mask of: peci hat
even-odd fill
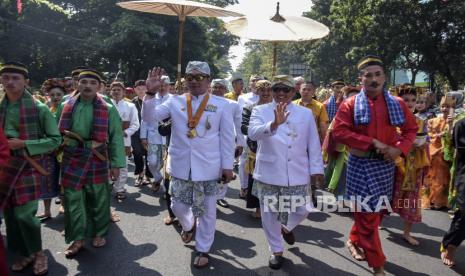
[[[190,74],[194,71],[197,71],[209,76],[211,72],[208,63],[200,61],[189,61],[189,62],[186,67],[186,74]]]
[[[368,55],[361,59],[357,65],[357,69],[360,71],[369,66],[376,65],[383,67],[384,67],[384,65],[380,57],[373,55]]]
[[[29,78],[28,74],[28,70],[26,66],[23,63],[11,61],[12,62],[7,62],[4,64],[0,66],[0,74],[7,73],[14,73],[21,74],[27,79]]]
[[[292,77],[288,75],[277,75],[272,78],[272,87],[274,87],[280,85],[287,86],[291,88],[295,87],[294,86],[294,81]]]

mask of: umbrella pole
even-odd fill
[[[183,44],[183,37],[184,25],[186,18],[185,16],[180,16],[179,19],[179,24],[178,43],[178,59],[177,66],[177,80],[180,81],[181,77],[182,56]]]
[[[272,42],[273,46],[273,62],[272,67],[273,65],[272,70],[272,76],[275,76],[276,75],[277,67],[276,65],[277,61],[277,42]]]

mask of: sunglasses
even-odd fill
[[[210,76],[204,75],[186,75],[185,78],[187,81],[193,81],[194,79],[198,82],[203,81],[203,80],[208,78]]]
[[[277,93],[281,91],[285,93],[286,93],[286,94],[291,92],[291,88],[289,87],[273,87],[272,90],[274,93]]]

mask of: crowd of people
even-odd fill
[[[7,275],[9,269],[19,273],[32,264],[34,276],[48,273],[48,261],[42,247],[40,222],[51,218],[51,203],[54,198],[65,218],[63,234],[68,246],[64,253],[67,258],[75,257],[84,246],[86,238],[91,238],[92,247],[105,247],[109,224],[120,219],[110,208],[110,196],[124,202],[128,180],[128,162],[135,162],[134,187],[149,185],[154,194],[163,189],[169,215],[163,219],[165,225],[179,224],[182,229],[180,237],[185,244],[195,240],[196,255],[192,266],[199,268],[209,267],[209,251],[214,241],[217,205],[223,208],[230,207],[225,198],[228,183],[238,176],[241,188],[238,196],[246,201],[245,207],[252,209],[251,216],[260,220],[270,249],[269,268],[280,269],[284,260],[284,243],[295,244],[294,229],[317,207],[322,195],[335,195],[335,205],[349,206],[355,220],[345,244],[354,259],[367,262],[375,275],[384,275],[385,258],[379,234],[382,219],[391,212],[397,213],[404,221],[403,239],[415,247],[420,242],[411,235],[412,225],[422,222],[421,209],[449,210],[452,221],[440,247],[442,262],[451,267],[455,262],[455,250],[465,238],[465,213],[464,150],[465,112],[460,107],[463,95],[446,93],[436,108],[433,93],[406,84],[388,89],[383,61],[377,56],[367,56],[358,63],[359,85],[353,86],[340,78],[327,86],[318,86],[302,77],[276,75],[268,79],[258,73],[248,79],[248,93],[241,75],[232,76],[232,91],[228,92],[228,80],[213,78],[207,62],[189,61],[183,79],[172,83],[163,68],[155,67],[149,71],[147,79],[136,81],[132,88],[117,79],[110,81],[98,71],[82,66],[72,71],[70,77],[47,79],[38,93],[31,90],[27,66],[18,62],[7,62],[0,67],[0,76],[4,95],[0,97],[0,205],[6,227],[7,249],[17,257],[8,269],[2,241],[0,239],[0,275]],[[44,212],[38,213],[39,200],[43,200]]]

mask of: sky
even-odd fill
[[[253,16],[259,13],[262,15],[269,15],[270,17],[274,15],[276,11],[276,3],[279,1],[265,0],[239,0],[239,3],[235,5],[229,6],[228,9],[239,12],[248,16]],[[285,17],[286,15],[291,16],[301,16],[304,11],[308,11],[312,4],[312,0],[280,0],[280,14]],[[230,60],[233,70],[235,70],[241,62],[245,54],[245,49],[244,43],[248,41],[242,38],[239,45],[231,47],[229,52]],[[224,20],[228,22],[228,19]]]

